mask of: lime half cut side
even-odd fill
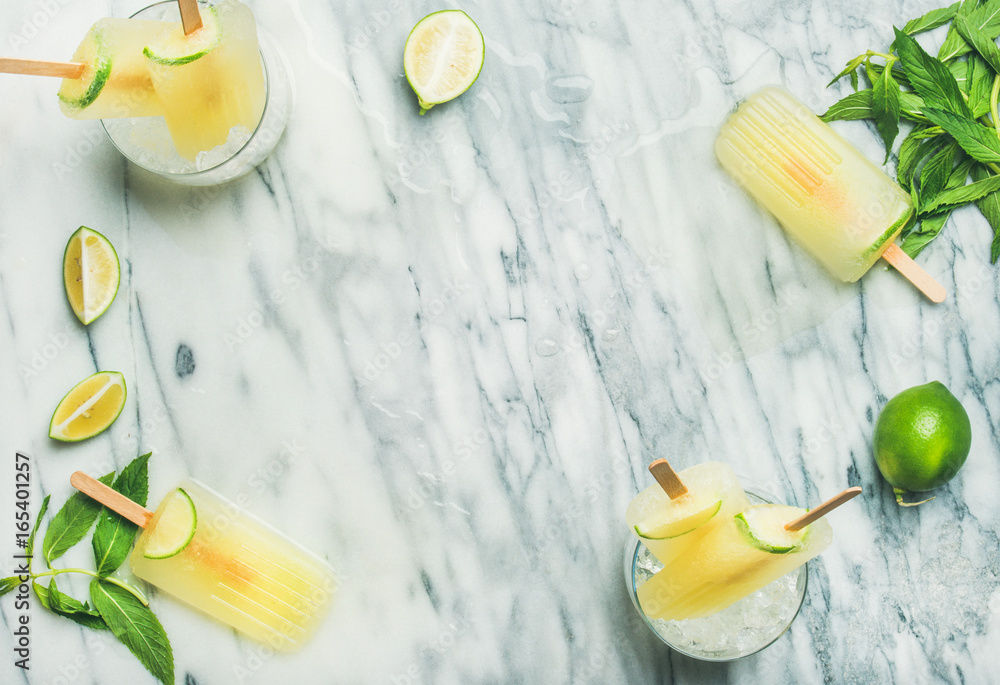
[[[72,388],[62,399],[54,412],[50,422],[49,435],[52,439],[67,442],[76,442],[95,436],[109,427],[118,417],[123,409],[127,394],[124,378],[121,373],[112,371],[101,371],[85,379]]]
[[[152,530],[149,532],[143,554],[147,559],[165,559],[176,555],[186,548],[194,536],[197,526],[197,512],[192,500],[185,490],[178,488],[165,501],[158,519],[154,519]]]
[[[155,41],[143,49],[143,54],[151,61],[162,66],[182,66],[193,62],[203,57],[218,47],[222,40],[222,29],[219,23],[216,8],[213,6],[201,8],[202,27],[189,35],[185,35],[181,24],[179,23],[159,36]]]
[[[426,16],[412,29],[404,48],[404,69],[407,79],[418,98],[422,115],[434,106],[452,100],[467,90],[477,79],[483,67],[485,54],[485,43],[481,31],[472,19],[460,10],[444,10]]]
[[[764,552],[775,554],[785,554],[797,551],[802,548],[808,535],[809,525],[797,531],[786,530],[784,525],[807,512],[803,509],[784,505],[763,504],[752,507],[734,516],[737,527],[752,546]]]
[[[670,506],[661,508],[648,517],[637,523],[634,527],[636,534],[641,538],[651,540],[664,540],[678,537],[699,528],[713,518],[721,510],[722,500],[715,492],[705,492],[693,495],[690,491],[671,501]]]
[[[81,226],[70,238],[65,248],[63,270],[65,290],[70,304],[75,314],[83,324],[88,325],[106,311],[116,296],[120,282],[120,263],[116,252],[110,241],[97,231]]]

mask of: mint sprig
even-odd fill
[[[906,23],[902,30],[894,28],[894,39],[887,52],[868,51],[848,61],[846,67],[829,85],[849,76],[854,91],[830,107],[822,117],[825,121],[846,120],[872,120],[886,150],[886,162],[898,141],[897,182],[913,196],[917,218],[902,230],[902,249],[915,258],[941,231],[954,209],[975,203],[989,223],[994,233],[990,256],[992,264],[1000,260],[1000,49],[995,41],[1000,34],[1000,0],[964,0],[943,8],[932,10]],[[949,28],[937,56],[931,56],[913,36],[945,26]],[[862,77],[869,87],[859,89]]]
[[[77,568],[52,568],[38,572],[32,570],[30,558],[28,565],[33,591],[39,603],[48,610],[93,630],[110,630],[159,681],[173,685],[174,671],[172,650],[164,630],[149,607],[144,595],[138,588],[108,575],[115,571],[129,554],[137,527],[80,493],[74,493],[51,519],[42,544],[43,559],[49,567],[70,548],[84,539],[96,519],[97,523],[92,540],[96,570]],[[114,471],[98,480],[144,506],[148,495],[148,462],[150,453],[132,460],[115,479]],[[70,573],[91,576],[89,603],[75,598],[60,590],[57,584],[57,576]],[[39,527],[49,504],[50,496],[45,496],[26,546],[26,556],[31,556]],[[0,597],[20,586],[20,577],[0,578]]]

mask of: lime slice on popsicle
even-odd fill
[[[110,78],[113,66],[111,56],[105,48],[100,30],[91,29],[75,52],[72,61],[84,64],[84,71],[78,79],[64,79],[58,93],[58,97],[69,112],[76,112],[90,106],[99,96]]]
[[[642,539],[660,540],[674,538],[692,531],[711,520],[721,510],[722,500],[716,493],[704,492],[694,494],[690,491],[684,495],[673,500],[669,508],[660,508],[649,517],[634,525],[635,533]]]
[[[178,23],[172,28],[159,36],[154,42],[143,49],[143,54],[152,61],[165,66],[181,66],[195,61],[203,57],[221,44],[222,34],[215,7],[202,8],[201,15],[203,26],[189,35],[185,35],[182,25]]]
[[[154,559],[162,559],[174,556],[187,547],[194,535],[197,527],[197,514],[195,506],[189,495],[181,487],[172,493],[164,504],[159,518],[149,522],[153,529],[147,540],[144,557]]]
[[[485,54],[484,38],[479,28],[469,16],[460,10],[444,10],[426,16],[412,29],[404,48],[404,69],[407,79],[418,98],[422,115],[435,105],[450,101],[466,91],[477,79],[483,66]]]
[[[50,422],[49,436],[54,439],[66,442],[76,442],[95,436],[109,427],[119,416],[124,405],[127,393],[125,382],[121,372],[105,371],[96,373],[77,384],[62,399],[54,412]]]
[[[116,251],[108,239],[97,231],[81,226],[70,238],[64,251],[64,283],[68,299],[76,316],[86,325],[98,318],[110,305],[114,299],[120,283],[120,266]]]
[[[808,527],[795,531],[788,530],[784,524],[805,514],[806,510],[800,508],[784,505],[765,504],[752,507],[736,515],[735,518],[737,527],[751,545],[762,551],[774,554],[785,554],[796,551],[802,547],[808,533]]]

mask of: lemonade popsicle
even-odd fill
[[[696,545],[686,549],[638,588],[637,595],[642,610],[648,617],[669,620],[681,620],[703,617],[718,612],[797,568],[825,550],[832,543],[832,528],[822,516],[861,493],[861,487],[852,487],[811,510],[776,504],[763,504],[752,506],[716,526]]]
[[[889,248],[913,213],[913,206],[910,196],[881,170],[789,93],[781,88],[768,87],[750,96],[724,124],[715,144],[715,151],[723,167],[778,219],[788,234],[829,271],[844,282],[856,282]]]
[[[58,95],[63,113],[69,118],[84,119],[159,116],[163,114],[162,106],[154,90],[149,70],[142,52],[144,47],[171,25],[166,22],[128,19],[106,18],[98,21],[89,30],[73,55],[72,61],[84,64],[82,77],[63,80]]]
[[[626,522],[644,544],[662,564],[667,564],[699,541],[715,527],[751,505],[733,470],[728,465],[718,462],[706,462],[685,469],[676,475],[688,491],[672,499],[660,484],[651,485],[633,498],[626,512]]]
[[[147,45],[143,50],[154,87],[163,105],[163,113],[175,147],[183,157],[194,161],[198,154],[225,143],[233,127],[240,126],[251,132],[257,127],[263,112],[266,95],[255,21],[251,9],[237,0],[225,0],[217,5],[202,8],[203,27],[186,36],[181,22],[173,22],[169,29]]]
[[[329,604],[336,585],[335,573],[326,563],[199,482],[188,479],[165,497],[139,537],[130,557],[131,567],[135,575],[237,629],[277,649],[292,650],[310,637]]]

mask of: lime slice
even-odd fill
[[[82,323],[89,324],[97,318],[110,306],[116,295],[120,281],[120,265],[115,249],[106,237],[94,230],[81,226],[70,238],[64,251],[64,283],[68,299],[73,310]]]
[[[58,95],[64,109],[70,113],[75,113],[89,106],[96,100],[109,80],[112,69],[112,59],[104,45],[103,32],[95,25],[86,35],[74,54],[72,61],[84,64],[84,71],[78,79],[63,79]]]
[[[661,508],[634,526],[636,534],[642,539],[659,540],[675,538],[690,532],[701,526],[713,518],[721,510],[722,500],[716,493],[707,492],[695,495],[689,492],[671,501],[669,507]]]
[[[461,10],[444,10],[426,16],[412,29],[404,48],[404,69],[407,79],[418,98],[422,115],[435,105],[450,101],[467,90],[477,79],[484,63],[485,45],[481,31],[472,19]]]
[[[800,550],[808,534],[809,526],[797,531],[790,531],[784,528],[785,524],[806,513],[804,509],[783,505],[762,504],[752,507],[734,516],[737,526],[751,545],[765,552],[776,554],[784,554]]]
[[[169,558],[179,553],[189,544],[195,533],[197,526],[197,514],[195,506],[189,495],[179,487],[164,501],[158,520],[152,523],[152,529],[149,534],[143,554],[146,558],[155,559]]]
[[[75,385],[62,399],[54,412],[50,422],[49,436],[54,439],[67,442],[76,442],[95,436],[109,427],[119,416],[124,405],[127,393],[125,382],[121,372],[101,371]]]
[[[160,35],[155,41],[143,49],[143,53],[147,58],[155,63],[166,66],[179,66],[191,63],[203,57],[220,45],[222,38],[222,32],[215,7],[201,7],[202,27],[189,35],[185,35],[181,24],[177,23],[174,27]]]

